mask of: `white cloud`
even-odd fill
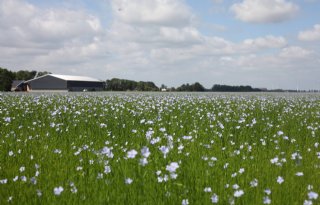
[[[95,17],[86,14],[81,12],[68,10],[49,10],[45,12],[41,12],[31,19],[29,24],[27,28],[24,28],[34,37],[33,41],[42,40],[54,40],[63,41],[77,38],[81,38],[93,35],[98,32],[101,28],[99,20]]]
[[[296,46],[291,46],[289,47],[283,48],[280,53],[279,56],[283,58],[296,59],[300,59],[308,57],[312,54],[312,51],[310,51],[306,49]]]
[[[235,14],[236,18],[240,20],[245,22],[256,23],[272,23],[281,22],[291,18],[296,14],[299,9],[298,5],[292,3],[285,0],[243,0],[243,2],[233,4],[230,9]]]
[[[315,24],[312,30],[301,31],[298,36],[299,40],[306,41],[316,41],[320,40],[320,24],[316,24],[316,26]]]
[[[268,36],[256,38],[257,39],[245,39],[242,44],[241,46],[246,49],[253,50],[257,49],[274,48],[280,48],[285,46],[286,44],[287,46],[287,42],[285,38],[280,36],[281,37],[277,37],[270,35],[268,35]]]
[[[173,43],[184,42],[188,42],[188,45],[192,44],[192,42],[196,43],[200,41],[201,39],[201,35],[198,30],[192,27],[185,27],[181,29],[179,29],[171,27],[161,27],[160,30],[160,40],[164,41],[168,41]]]
[[[192,20],[193,16],[190,10],[182,0],[112,0],[112,5],[114,16],[118,19],[126,23],[133,24],[148,24],[164,26],[173,26],[178,27],[188,25],[191,20]]]
[[[1,32],[0,39],[0,49],[6,52],[1,52],[0,61],[18,68],[34,67],[33,69],[41,67],[54,68],[55,64],[61,65],[68,62],[76,64],[82,62],[90,56],[99,55],[99,45],[97,39],[104,33],[99,19],[95,16],[89,14],[81,10],[74,10],[58,8],[40,8],[22,0],[7,0],[5,1],[0,1],[0,28]],[[19,61],[15,60],[18,56]]]
[[[0,26],[2,33],[0,40],[0,44],[6,44],[9,48],[11,43],[14,46],[18,40],[20,45],[24,44],[29,47],[30,45],[47,47],[50,44],[57,47],[57,43],[76,40],[77,39],[89,38],[94,35],[100,32],[101,28],[100,22],[98,18],[92,15],[90,15],[82,11],[76,11],[65,9],[41,9],[21,0],[0,1],[0,16],[1,14]]]

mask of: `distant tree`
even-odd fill
[[[167,89],[167,86],[165,84],[161,84],[160,88],[161,90],[166,89]]]
[[[191,84],[191,85],[187,83],[188,84],[182,84],[179,88],[178,86],[176,90],[179,91],[195,92],[201,92],[205,91],[204,85],[203,87],[199,82],[195,82],[197,83]]]
[[[160,89],[152,82],[146,82],[142,81],[136,82],[137,81],[122,79],[114,78],[110,80],[107,80],[106,83],[106,90],[111,91],[157,91]]]
[[[205,91],[204,85],[203,87],[199,82],[197,82],[192,85],[192,90],[197,92],[201,92]]]
[[[211,90],[215,92],[257,92],[261,91],[260,89],[256,88],[251,88],[253,87],[246,85],[248,86],[236,86],[222,85],[217,84],[213,85],[213,86]]]
[[[171,87],[170,89],[169,87],[169,91],[176,91],[176,88],[175,87]]]
[[[9,91],[11,90],[11,86],[15,76],[12,72],[4,68],[1,68],[0,66],[0,91]]]
[[[38,77],[43,76],[49,74],[51,74],[51,72],[44,71],[42,72],[38,72]]]
[[[29,71],[25,70],[21,70],[15,73],[15,80],[29,80],[34,78],[37,72],[38,71]]]

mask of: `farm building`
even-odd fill
[[[89,77],[81,76],[62,75],[52,74],[46,74],[48,75],[41,76],[24,82],[20,84],[19,85],[16,89],[16,91],[99,91],[103,90],[104,86],[104,82],[100,80]]]

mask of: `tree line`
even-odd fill
[[[258,92],[263,90],[257,88],[253,88],[250,86],[239,86],[221,85],[217,84],[213,85],[211,89],[207,89],[202,85],[198,82],[191,84],[187,83],[177,87],[178,88],[169,88],[163,84],[159,88],[153,82],[149,81],[137,81],[115,78],[105,81],[105,85],[104,90],[107,91],[160,91],[158,90],[166,91],[189,92]],[[40,76],[51,73],[46,71],[42,72],[22,70],[15,72],[0,67],[0,91],[10,91],[13,80],[22,80],[24,81],[32,79],[36,76]]]
[[[137,81],[122,79],[114,78],[110,80],[106,80],[105,90],[108,91],[159,91],[159,89],[153,82],[147,81],[148,82],[141,81],[137,82]]]
[[[156,86],[153,82],[145,82],[141,81],[137,82],[136,81],[123,79],[114,78],[106,81],[106,85],[105,90],[110,91],[157,91],[161,90],[166,91],[189,92],[259,92],[263,90],[257,88],[253,88],[249,85],[245,86],[239,86],[221,85],[217,84],[213,85],[211,89],[206,89],[203,85],[198,82],[196,82],[192,84],[187,83],[180,86],[176,88],[173,87],[169,88],[163,84],[162,84],[160,88]]]
[[[253,87],[246,85],[248,86],[238,86],[222,85],[217,84],[213,85],[213,86],[211,90],[214,92],[258,92],[262,91],[261,89],[257,88],[251,88]]]

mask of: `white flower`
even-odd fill
[[[165,159],[168,152],[169,154],[169,148],[165,146],[162,146],[158,149],[163,153],[164,157]]]
[[[250,186],[253,187],[257,187],[258,185],[258,181],[259,180],[255,179],[254,180],[250,182]]]
[[[100,123],[100,128],[103,128],[108,126],[104,123]]]
[[[280,158],[276,157],[274,158],[269,161],[273,164],[277,163],[279,159]]]
[[[188,199],[183,199],[182,201],[182,205],[188,205],[189,204]]]
[[[133,150],[128,151],[127,153],[127,157],[132,159],[136,157],[135,156],[139,153],[137,151],[133,149]]]
[[[166,170],[172,173],[173,172],[175,172],[178,167],[179,169],[179,164],[176,162],[171,162],[170,164],[166,166]]]
[[[59,154],[63,153],[62,152],[60,149],[56,149],[55,148],[54,153]]]
[[[234,197],[238,197],[237,198],[242,196],[244,193],[244,191],[242,190],[236,190],[234,193]]]
[[[282,131],[278,131],[277,133],[279,136],[284,134],[284,132]]]
[[[265,189],[264,192],[268,195],[272,194],[271,193],[271,190],[269,189]]]
[[[7,202],[11,202],[13,198],[14,197],[10,196],[7,201]]]
[[[183,136],[182,138],[185,140],[191,140],[192,138],[192,136]]]
[[[107,165],[105,167],[104,173],[107,174],[111,172],[111,167]]]
[[[271,204],[271,199],[267,196],[263,198],[263,204]]]
[[[130,178],[126,178],[125,180],[125,184],[130,184],[134,181]]]
[[[9,151],[8,155],[11,156],[15,155],[14,154],[13,151]]]
[[[236,172],[232,174],[231,177],[233,178],[237,176],[237,172]]]
[[[212,192],[212,191],[211,187],[205,187],[204,190],[204,192],[208,192],[206,193],[211,192]]]
[[[0,182],[0,184],[7,184],[7,181],[9,180],[5,179],[1,179]]]
[[[37,185],[37,179],[35,177],[31,177],[33,178],[30,178],[30,182],[35,185],[36,183]]]
[[[142,166],[144,166],[148,164],[148,162],[147,158],[141,158],[140,161],[139,165],[140,164]]]
[[[232,188],[236,190],[240,188],[238,184],[235,184],[231,187],[234,187]]]
[[[303,204],[304,205],[312,205],[314,203],[310,200],[305,200]]]
[[[170,178],[172,179],[176,179],[178,175],[179,174],[177,174],[173,172],[174,173],[170,173]]]
[[[78,190],[77,189],[74,185],[71,189],[71,192],[75,194],[75,192],[76,194]]]
[[[180,151],[184,149],[184,147],[181,143],[178,147],[179,152]]]
[[[58,196],[59,195],[63,192],[64,188],[63,190],[63,187],[59,186],[60,187],[55,187],[54,190],[54,194]]]
[[[113,158],[114,155],[113,154],[111,148],[107,147],[104,147],[101,152],[101,154],[105,155],[109,158]]]
[[[43,196],[42,195],[42,194],[41,190],[36,190],[38,198],[39,197]]]
[[[298,172],[294,175],[299,176],[303,176],[304,175],[303,172]]]
[[[277,182],[277,183],[282,184],[284,181],[283,177],[279,176],[278,175]]]
[[[26,171],[25,170],[25,167],[23,166],[21,167],[20,167],[19,171],[22,172]]]
[[[103,173],[98,173],[97,178],[98,179],[102,179],[103,177]]]
[[[311,201],[313,199],[317,199],[318,197],[318,193],[311,191],[308,193],[308,197]]]
[[[27,177],[26,176],[22,176],[20,177],[21,181],[26,182],[27,181]]]
[[[141,155],[146,158],[148,158],[150,155],[151,154],[148,147],[144,146],[141,150]]]
[[[219,196],[214,193],[211,197],[211,202],[214,203],[218,203],[219,198],[217,197]]]
[[[161,183],[162,183],[164,179],[162,178],[164,177],[159,177],[161,176],[157,177],[158,182]]]
[[[77,189],[74,183],[72,181],[70,184],[71,190],[70,191],[75,194],[75,192],[76,194],[78,190]]]
[[[18,180],[19,177],[17,176],[16,175],[13,179],[14,182]]]
[[[40,165],[36,164],[35,163],[35,168],[38,169],[40,168]]]
[[[240,168],[239,171],[240,174],[244,173],[245,169],[244,168]]]

